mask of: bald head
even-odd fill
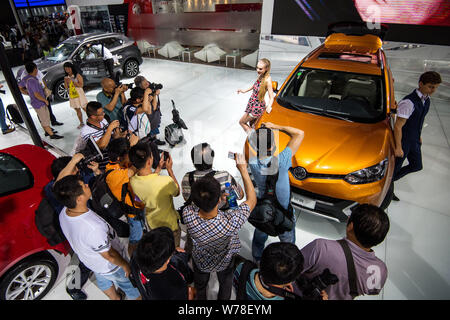
[[[115,81],[109,78],[105,78],[101,81],[101,85],[103,89],[106,93],[113,94],[116,87]]]

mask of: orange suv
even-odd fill
[[[291,203],[295,208],[344,223],[357,203],[368,203],[387,208],[392,199],[393,191],[394,150],[393,121],[391,113],[395,106],[393,80],[382,45],[380,34],[370,34],[366,31],[357,33],[347,28],[340,28],[344,33],[331,30],[324,43],[306,56],[291,73],[278,92],[270,114],[264,113],[256,125],[257,129],[263,121],[298,128],[305,132],[304,139],[298,151],[293,157],[289,175],[292,193]],[[277,150],[283,150],[289,141],[287,134],[279,132]]]

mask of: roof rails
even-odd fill
[[[342,33],[347,35],[362,36],[368,34],[374,35],[378,37],[383,40],[388,29],[388,26],[385,24],[380,24],[380,29],[369,27],[370,23],[368,22],[345,21],[338,22],[332,23],[328,25],[327,37],[334,33]]]

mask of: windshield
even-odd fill
[[[343,120],[370,123],[377,122],[384,118],[384,106],[382,84],[381,77],[377,76],[334,71],[303,68],[299,68],[294,74],[280,94],[277,100],[283,107],[303,112],[313,113]]]
[[[76,43],[64,42],[60,44],[47,55],[47,59],[53,61],[62,61],[66,60],[77,47],[79,45]]]

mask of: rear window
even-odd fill
[[[33,177],[31,172],[28,167],[16,158],[8,154],[0,153],[0,196],[3,196],[17,192],[33,187]]]
[[[367,75],[327,70],[323,70],[304,68],[298,68],[289,80],[287,84],[278,97],[279,104],[285,107],[303,112],[315,113],[333,118],[358,122],[366,122],[370,123],[377,122],[385,117],[385,111],[383,95],[383,82],[380,76]]]

